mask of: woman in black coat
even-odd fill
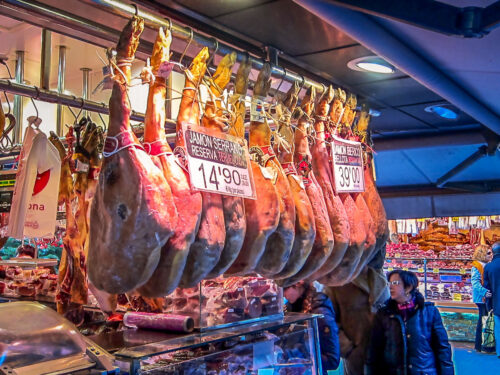
[[[443,325],[439,312],[433,303],[425,302],[424,297],[417,291],[418,279],[414,273],[408,271],[396,270],[389,273],[388,277],[391,297],[375,316],[373,328],[365,366],[365,375],[454,375],[454,368],[451,356],[451,349],[446,331]]]
[[[287,300],[286,309],[287,312],[297,312],[317,314],[323,315],[323,318],[318,318],[318,327],[323,375],[327,375],[327,370],[334,370],[338,368],[340,360],[340,351],[338,333],[338,328],[336,323],[335,314],[332,303],[326,294],[316,291],[315,287],[308,282],[304,281],[300,282],[284,289],[284,295]]]

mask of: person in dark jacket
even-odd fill
[[[365,375],[454,375],[454,368],[447,333],[443,325],[439,312],[433,303],[425,302],[424,297],[417,291],[418,279],[414,273],[408,271],[396,270],[389,273],[388,277],[391,297],[377,313],[375,317],[365,365]]]
[[[318,319],[318,326],[321,356],[323,375],[327,375],[327,370],[334,370],[338,368],[340,360],[340,352],[338,334],[338,328],[336,323],[335,314],[332,304],[328,296],[322,292],[318,292],[312,284],[306,281],[300,281],[300,282],[284,289],[284,295],[287,300],[286,312],[297,312],[317,314],[323,314],[323,318]]]
[[[500,242],[497,242],[492,245],[493,260],[484,267],[484,287],[491,292],[492,296],[488,304],[486,305],[492,305],[495,321],[494,335],[495,335],[497,357],[498,355],[500,358]]]

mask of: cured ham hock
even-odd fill
[[[110,100],[110,117],[107,138],[105,144],[103,164],[91,210],[88,269],[90,281],[98,288],[109,293],[123,293],[137,288],[146,283],[158,265],[162,247],[172,235],[177,222],[177,212],[172,210],[170,189],[161,171],[144,150],[131,130],[129,121],[131,112],[127,89],[131,76],[131,66],[145,22],[135,15],[126,25],[118,42],[112,94]]]

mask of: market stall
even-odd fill
[[[303,280],[319,280],[326,285],[342,285],[356,278],[385,245],[388,222],[374,183],[369,133],[370,110],[358,106],[356,94],[319,83],[173,22],[122,2],[108,14],[126,13],[111,49],[96,49],[98,85],[90,87],[92,68],[82,66],[82,98],[65,92],[66,58],[71,58],[71,49],[59,48],[58,91],[50,89],[51,32],[42,30],[40,86],[25,82],[23,54],[17,54],[14,78],[6,58],[1,60],[8,77],[0,80],[0,88],[5,94],[5,118],[10,122],[1,135],[4,204],[0,277],[1,300],[0,314],[6,317],[17,309],[47,314],[48,332],[59,329],[49,311],[29,300],[52,308],[77,327],[80,333],[70,324],[64,334],[80,336],[78,354],[82,373],[93,373],[100,364],[93,360],[93,354],[106,353],[106,373],[262,373],[321,373],[317,315],[284,314],[282,288]],[[30,356],[13,350],[21,340],[13,333],[7,335],[5,370],[21,374],[39,371],[36,360],[18,363],[17,356]],[[76,371],[67,355],[60,355],[61,373]],[[37,334],[34,328],[26,327],[26,335]],[[98,345],[86,350],[81,342]],[[82,48],[92,48],[80,42],[70,42]],[[146,330],[171,331],[175,333],[153,333]],[[35,338],[45,347],[43,336]]]
[[[367,292],[382,296],[385,284],[383,271],[399,268],[415,271],[421,280],[421,291],[446,314],[460,312],[456,337],[468,339],[463,320],[476,309],[470,302],[470,259],[473,246],[481,240],[496,241],[491,217],[394,221],[390,243],[386,207],[390,218],[405,217],[433,205],[398,205],[402,189],[389,190],[387,182],[406,178],[404,162],[400,170],[388,172],[393,163],[384,151],[386,137],[400,118],[380,116],[380,111],[405,113],[396,102],[390,104],[369,86],[380,84],[394,97],[434,103],[434,93],[419,86],[419,95],[389,85],[409,78],[392,66],[362,78],[344,70],[361,72],[358,56],[369,51],[296,4],[280,1],[248,7],[225,3],[225,11],[191,1],[188,8],[175,2],[139,1],[130,4],[119,1],[0,1],[0,18],[6,26],[0,32],[10,50],[0,52],[0,228],[0,302],[0,314],[15,314],[16,307],[52,316],[33,301],[49,307],[61,315],[44,329],[53,332],[61,321],[67,337],[77,336],[74,352],[49,359],[61,362],[61,373],[74,373],[66,357],[76,356],[83,373],[177,374],[303,374],[322,373],[316,315],[285,313],[283,303],[283,288],[305,280],[336,288],[357,282],[368,286],[367,269],[380,290]],[[263,22],[285,7],[305,26],[277,33],[291,23]],[[0,371],[37,374],[36,358],[18,364],[16,353]],[[239,28],[262,17],[262,29],[251,26],[252,37]],[[494,153],[498,142],[489,137],[484,153]],[[397,74],[399,79],[380,79],[384,73]],[[9,343],[13,348],[19,340],[12,334]],[[347,49],[346,57],[329,55]],[[472,119],[463,113],[460,126]],[[380,184],[386,190],[381,199],[377,189]],[[332,64],[348,57],[352,62]],[[36,337],[43,347],[43,332]]]

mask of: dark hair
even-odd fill
[[[500,254],[500,242],[495,242],[492,246],[492,250],[493,254]]]
[[[403,283],[404,288],[406,289],[406,288],[411,286],[412,288],[412,293],[417,290],[417,289],[419,282],[418,278],[415,273],[411,272],[412,271],[398,270],[394,270],[390,272],[389,272],[387,276],[387,280],[389,281],[392,275],[396,274],[399,275],[399,276]]]

